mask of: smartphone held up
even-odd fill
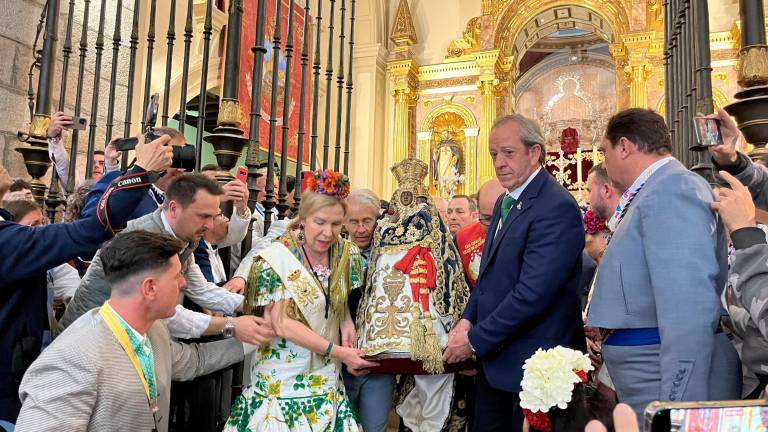
[[[720,145],[724,144],[721,129],[721,123],[719,119],[700,117],[694,117],[694,129],[699,147],[703,148]]]
[[[655,402],[649,405],[645,412],[645,432],[669,432],[673,431],[688,432],[722,432],[763,431],[768,430],[768,400],[740,400],[738,401],[687,402]]]

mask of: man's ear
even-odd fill
[[[157,285],[155,279],[151,276],[147,276],[142,280],[140,289],[143,297],[148,300],[152,301],[156,299],[157,293]]]
[[[607,199],[610,197],[611,191],[611,186],[607,183],[603,183],[600,187],[600,195],[604,198],[602,199]]]
[[[623,159],[627,158],[638,151],[637,145],[625,137],[621,137],[618,142],[616,147],[619,152],[619,156]]]

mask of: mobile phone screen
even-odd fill
[[[686,431],[691,432],[728,432],[751,431],[765,431],[768,426],[768,405],[760,406],[729,406],[701,408],[666,409],[657,412],[653,419],[651,428],[652,432]]]
[[[710,119],[702,117],[694,117],[694,129],[699,146],[705,147],[721,145],[723,144],[723,140],[721,128],[721,124],[719,119]]]

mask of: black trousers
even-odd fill
[[[495,389],[489,384],[484,373],[481,370],[477,377],[477,385],[474,403],[475,407],[472,432],[522,432],[523,416],[518,393]]]

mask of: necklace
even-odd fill
[[[330,298],[330,268],[318,264],[317,267],[313,265],[303,245],[301,245],[302,252],[306,259],[310,269],[313,275],[320,286],[325,300],[325,317],[327,320],[329,316]],[[330,250],[327,252],[328,256],[328,261],[330,265]]]

